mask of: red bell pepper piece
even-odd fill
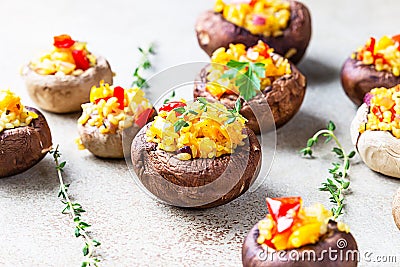
[[[393,40],[396,42],[400,43],[400,34],[393,36],[392,39]]]
[[[370,37],[370,43],[366,50],[371,52],[372,55],[374,55],[375,47],[376,39],[372,37]]]
[[[70,48],[75,42],[69,35],[65,34],[57,36],[54,36],[54,41],[53,45],[58,48]]]
[[[148,120],[152,115],[154,111],[152,108],[148,108],[138,115],[135,121],[135,125],[136,123],[139,127],[143,127],[146,123]]]
[[[400,52],[400,34],[398,35],[396,35],[392,37],[392,41],[393,40],[399,44],[398,48],[397,48]]]
[[[90,68],[90,62],[86,55],[86,51],[82,50],[73,50],[72,53],[73,58],[75,62],[77,69],[88,70],[86,69]]]
[[[301,197],[288,197],[286,198],[267,198],[266,200],[269,211],[272,217],[276,224],[278,233],[281,233],[289,229],[293,226],[295,217],[296,217],[302,205],[302,201]]]
[[[379,53],[378,53],[374,55],[374,64],[377,59],[382,59],[382,63],[385,64],[389,64],[389,63],[385,58],[383,54]]]
[[[106,101],[111,98],[110,95],[109,97],[99,98],[94,100],[94,103],[97,104],[103,99]]]
[[[375,115],[379,120],[381,123],[383,120],[383,113],[381,111],[379,107],[375,106],[372,109],[372,113],[375,114]]]
[[[123,110],[124,108],[124,102],[125,96],[124,89],[122,87],[118,86],[114,88],[113,96],[117,98],[118,100],[119,105],[119,109]]]
[[[181,107],[185,107],[186,105],[185,103],[178,101],[173,101],[169,102],[163,105],[159,110],[159,112],[164,111],[168,112],[173,110],[173,109]]]

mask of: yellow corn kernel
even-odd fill
[[[349,233],[350,231],[350,229],[348,225],[344,223],[339,221],[337,224],[338,230],[344,232]]]
[[[178,155],[177,153],[177,158],[181,160],[190,160],[192,156],[188,153],[179,153]]]

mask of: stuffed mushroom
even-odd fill
[[[123,89],[119,86],[113,87],[108,84],[101,81],[99,88],[95,86],[91,89],[90,96],[90,102],[82,105],[82,114],[78,120],[78,131],[80,136],[76,141],[80,150],[86,149],[95,155],[102,158],[124,158],[124,143],[130,145],[132,140],[139,130],[143,126],[154,117],[155,111],[147,98],[145,98],[144,92],[138,88]],[[128,146],[127,151],[131,151]]]
[[[37,110],[33,108],[25,106],[22,104],[19,96],[9,90],[0,90],[0,177],[5,177],[17,174],[29,169],[42,159],[52,147],[52,141],[50,129],[43,115]]]
[[[357,105],[361,105],[364,97],[371,89],[379,87],[384,87],[388,88],[400,84],[400,35],[391,37],[385,36],[378,40],[372,37],[368,40],[366,44],[358,49],[344,64],[341,71],[341,80],[344,90],[350,99]]]
[[[222,47],[215,51],[211,59],[211,64],[203,69],[195,82],[194,97],[204,97],[210,101],[219,101],[229,108],[234,108],[236,101],[241,101],[242,105],[240,112],[247,120],[247,126],[257,134],[261,132],[261,129],[269,129],[271,124],[275,122],[277,128],[288,122],[299,110],[304,98],[306,87],[306,79],[295,66],[286,59],[274,53],[273,49],[260,40],[255,46],[246,49],[245,45],[241,44],[231,44],[227,50]],[[273,118],[268,117],[270,108]],[[249,69],[253,70],[251,73]]]
[[[368,167],[377,172],[393,177],[400,178],[400,124],[400,85],[389,89],[385,88],[376,88],[370,91],[365,97],[365,103],[360,106],[354,119],[351,125],[351,134],[352,142],[355,146],[360,156]]]
[[[200,208],[206,208],[218,206],[229,202],[241,195],[252,185],[259,173],[261,162],[261,147],[254,133],[249,129],[245,127],[245,119],[238,113],[232,110],[228,110],[221,103],[210,103],[201,98],[190,104],[182,102],[170,102],[160,108],[159,114],[152,123],[147,124],[137,135],[132,143],[131,154],[133,169],[144,188],[159,199],[171,205],[183,207]]]
[[[199,44],[204,51],[210,56],[217,49],[221,47],[228,48],[230,44],[242,43],[249,47],[255,45],[260,40],[265,42],[276,50],[278,54],[283,55],[288,58],[294,63],[298,63],[303,56],[309,43],[311,36],[311,19],[309,11],[305,5],[297,1],[287,0],[275,0],[271,1],[261,0],[255,0],[230,3],[226,3],[222,0],[216,0],[214,10],[207,11],[199,16],[196,25],[196,31]]]
[[[80,105],[89,101],[89,93],[92,86],[98,84],[102,80],[112,85],[113,75],[110,66],[106,59],[100,56],[96,56],[87,50],[86,43],[73,40],[69,35],[55,36],[52,50],[29,62],[22,70],[22,74],[29,94],[33,101],[41,108],[47,111],[58,113],[66,113],[80,111]]]
[[[244,242],[242,248],[242,261],[244,267],[279,266],[342,266],[357,266],[358,256],[358,250],[356,242],[354,238],[349,231],[348,226],[343,223],[330,220],[332,216],[332,212],[327,210],[320,204],[315,204],[310,207],[303,207],[301,197],[291,197],[289,198],[267,198],[267,204],[269,212],[266,217],[260,221],[251,229]],[[328,251],[336,251],[332,258],[328,255]],[[336,256],[336,260],[331,259]]]

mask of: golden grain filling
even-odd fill
[[[11,129],[19,127],[28,126],[32,121],[34,119],[38,118],[38,115],[35,113],[26,109],[22,104],[19,96],[7,89],[0,89],[0,132],[1,132],[7,129]]]
[[[264,220],[260,221],[258,225],[259,234],[257,240],[257,244],[278,250],[284,250],[298,248],[305,245],[317,243],[320,239],[328,230],[328,222],[332,216],[332,212],[326,209],[323,205],[318,203],[308,207],[303,207],[303,202],[301,197],[285,197],[283,198],[267,198],[267,204],[269,212]],[[346,224],[339,222],[337,224],[339,231],[349,232],[349,228]]]
[[[261,78],[261,89],[265,88],[273,83],[277,79],[285,75],[293,73],[289,62],[287,59],[280,57],[276,59],[272,57],[274,49],[269,47],[266,43],[259,41],[255,46],[251,47],[246,50],[246,46],[242,44],[230,44],[228,49],[221,47],[214,52],[211,59],[212,64],[207,68],[208,73],[207,78],[208,82],[206,88],[212,95],[218,98],[225,94],[239,94],[239,90],[234,79],[224,78],[223,74],[230,69],[226,65],[231,61],[247,62],[260,63],[264,64],[265,72],[265,78]],[[244,68],[242,72],[247,71]]]
[[[135,125],[142,128],[154,111],[153,110],[152,106],[142,90],[138,88],[134,88],[124,89],[118,86],[114,87],[101,81],[99,87],[93,86],[90,93],[90,103],[82,104],[82,114],[78,120],[78,124],[97,127],[101,134],[114,134]],[[84,149],[81,140],[77,138],[77,142],[81,149]]]
[[[400,85],[388,89],[386,88],[377,88],[373,89],[365,96],[364,101],[369,107],[369,112],[367,116],[367,122],[360,125],[359,132],[362,133],[368,130],[375,131],[387,131],[391,133],[395,138],[400,138]]]
[[[246,120],[237,112],[227,110],[225,106],[219,103],[209,103],[203,97],[196,101],[187,105],[184,101],[176,101],[170,102],[161,107],[157,115],[146,133],[147,142],[158,143],[158,148],[168,152],[176,152],[179,159],[184,160],[189,160],[193,158],[210,158],[219,157],[225,154],[232,154],[238,146],[244,145],[244,139],[248,136],[243,133]]]
[[[377,41],[372,36],[363,47],[358,48],[357,52],[352,55],[352,58],[362,62],[365,65],[373,65],[377,71],[387,71],[392,73],[396,76],[400,76],[400,34],[392,37],[384,36]]]
[[[261,34],[267,36],[271,36],[275,37],[282,36],[284,31],[288,26],[291,14],[290,6],[289,2],[280,0],[256,0],[228,3],[222,0],[216,0],[214,7],[214,11],[222,14],[226,20],[238,26],[245,28],[253,34]]]
[[[54,39],[53,48],[49,51],[42,54],[30,62],[29,67],[37,73],[41,75],[72,75],[76,76],[81,74],[88,69],[96,65],[96,57],[87,50],[86,43],[73,40],[70,36],[65,34],[63,35],[55,36]]]

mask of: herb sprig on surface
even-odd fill
[[[350,167],[350,159],[355,156],[355,151],[351,151],[348,155],[345,151],[334,132],[336,128],[335,124],[331,120],[326,129],[321,130],[314,134],[314,136],[307,141],[307,146],[300,151],[304,156],[312,156],[312,148],[317,142],[320,136],[326,137],[325,143],[327,143],[334,139],[337,146],[332,149],[332,152],[342,161],[332,163],[333,167],[329,171],[331,177],[327,178],[326,182],[322,183],[322,187],[318,190],[328,192],[331,194],[330,201],[336,206],[332,208],[333,218],[336,219],[343,213],[344,203],[345,197],[344,192],[350,187],[350,182],[347,177]]]
[[[212,103],[208,102],[204,97],[198,97],[196,101],[197,101],[201,104],[200,109],[201,110],[205,112],[207,112],[208,108],[213,108],[222,112],[226,113],[227,119],[225,123],[226,124],[230,124],[235,122],[237,118],[243,118],[241,114],[239,112],[241,108],[241,104],[240,99],[237,99],[234,109],[230,109],[226,111],[221,109]],[[180,114],[178,118],[180,119],[174,123],[174,132],[178,132],[184,127],[190,126],[189,125],[187,121],[185,121],[185,116],[189,114],[198,115],[198,112],[195,111],[190,109],[186,109],[185,107],[179,107],[174,109],[174,111]]]
[[[156,54],[154,46],[154,44],[152,44],[146,49],[144,49],[140,47],[138,49],[141,54],[141,58],[139,62],[139,64],[135,69],[133,74],[133,78],[132,87],[136,86],[143,89],[144,88],[148,88],[149,86],[144,77],[142,76],[144,71],[149,69],[152,68],[152,64],[150,60],[150,56]]]
[[[95,255],[94,257],[95,248],[102,244],[96,240],[89,237],[87,230],[91,225],[83,221],[81,217],[82,213],[86,212],[83,208],[81,204],[72,202],[68,194],[69,184],[65,184],[62,175],[66,162],[64,161],[60,163],[59,159],[61,155],[58,149],[59,146],[57,145],[56,149],[49,152],[53,155],[53,157],[56,165],[55,168],[57,172],[60,184],[59,192],[57,196],[61,198],[61,201],[65,206],[61,213],[66,214],[70,214],[71,218],[72,218],[75,225],[75,229],[74,232],[76,237],[83,237],[85,244],[82,250],[83,255],[84,259],[81,266],[84,267],[97,266],[100,261]]]
[[[239,87],[238,88],[240,95],[247,101],[253,98],[261,88],[261,78],[265,78],[265,66],[263,63],[243,62],[231,60],[226,64],[230,69],[225,72],[220,78],[227,78],[235,81],[235,85]]]

